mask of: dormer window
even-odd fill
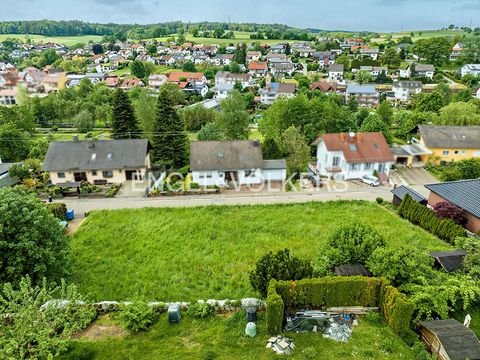
[[[107,160],[112,160],[112,153],[108,153],[107,156]]]
[[[91,156],[91,160],[94,161],[96,160],[96,153],[93,153]]]

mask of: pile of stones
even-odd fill
[[[270,348],[275,352],[278,354],[287,354],[287,355],[292,353],[295,347],[293,340],[279,335],[279,336],[270,338],[267,343],[266,348]]]

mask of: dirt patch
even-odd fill
[[[116,337],[123,337],[129,334],[129,332],[123,328],[117,325],[113,324],[102,324],[100,325],[95,323],[92,324],[82,331],[72,336],[73,339],[88,340],[93,341]]]
[[[66,230],[68,235],[73,235],[78,229],[81,224],[85,219],[85,217],[80,217],[82,218],[76,218],[68,222],[68,226]]]

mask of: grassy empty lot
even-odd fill
[[[122,337],[91,340],[81,339],[72,342],[70,352],[61,357],[62,360],[95,359],[95,360],[156,359],[182,360],[187,359],[214,359],[218,360],[243,359],[276,359],[281,358],[265,347],[268,337],[263,314],[259,314],[256,338],[244,337],[245,313],[241,311],[227,317],[217,316],[211,319],[199,320],[184,316],[179,325],[169,325],[165,313],[161,316],[160,321],[149,330],[136,335],[129,335]],[[415,359],[413,352],[386,326],[369,324],[360,320],[360,325],[354,329],[352,337],[348,343],[337,343],[332,340],[322,338],[321,334],[288,334],[295,342],[296,348],[292,358],[297,359],[381,359],[401,359],[406,360]],[[101,325],[108,325],[108,321],[101,321]]]
[[[75,261],[73,279],[83,293],[89,293],[95,300],[122,300],[141,295],[153,300],[166,301],[209,299],[235,299],[255,295],[251,289],[248,280],[248,273],[260,257],[268,251],[289,248],[297,255],[314,259],[330,234],[340,225],[362,222],[372,225],[386,238],[389,246],[411,245],[422,251],[448,248],[447,244],[405,221],[376,204],[358,201],[352,202],[336,202],[282,205],[160,209],[146,208],[142,209],[92,212],[72,238],[71,245]]]

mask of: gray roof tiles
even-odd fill
[[[400,199],[403,200],[404,196],[407,194],[409,194],[415,202],[426,202],[426,199],[420,194],[414,190],[406,186],[402,185],[390,191]]]
[[[441,183],[431,184],[424,185],[427,189],[438,195],[447,201],[459,207],[469,213],[479,218],[480,218],[480,179],[474,179],[470,180],[464,180]]]
[[[425,125],[419,125],[419,130],[422,138],[426,146],[430,148],[443,148],[447,149],[449,148],[468,149],[480,149],[480,126],[447,126]]]
[[[51,142],[42,168],[45,171],[75,171],[98,170],[135,169],[147,167],[145,163],[149,145],[147,139],[127,139],[125,140],[65,141],[59,142]]]

